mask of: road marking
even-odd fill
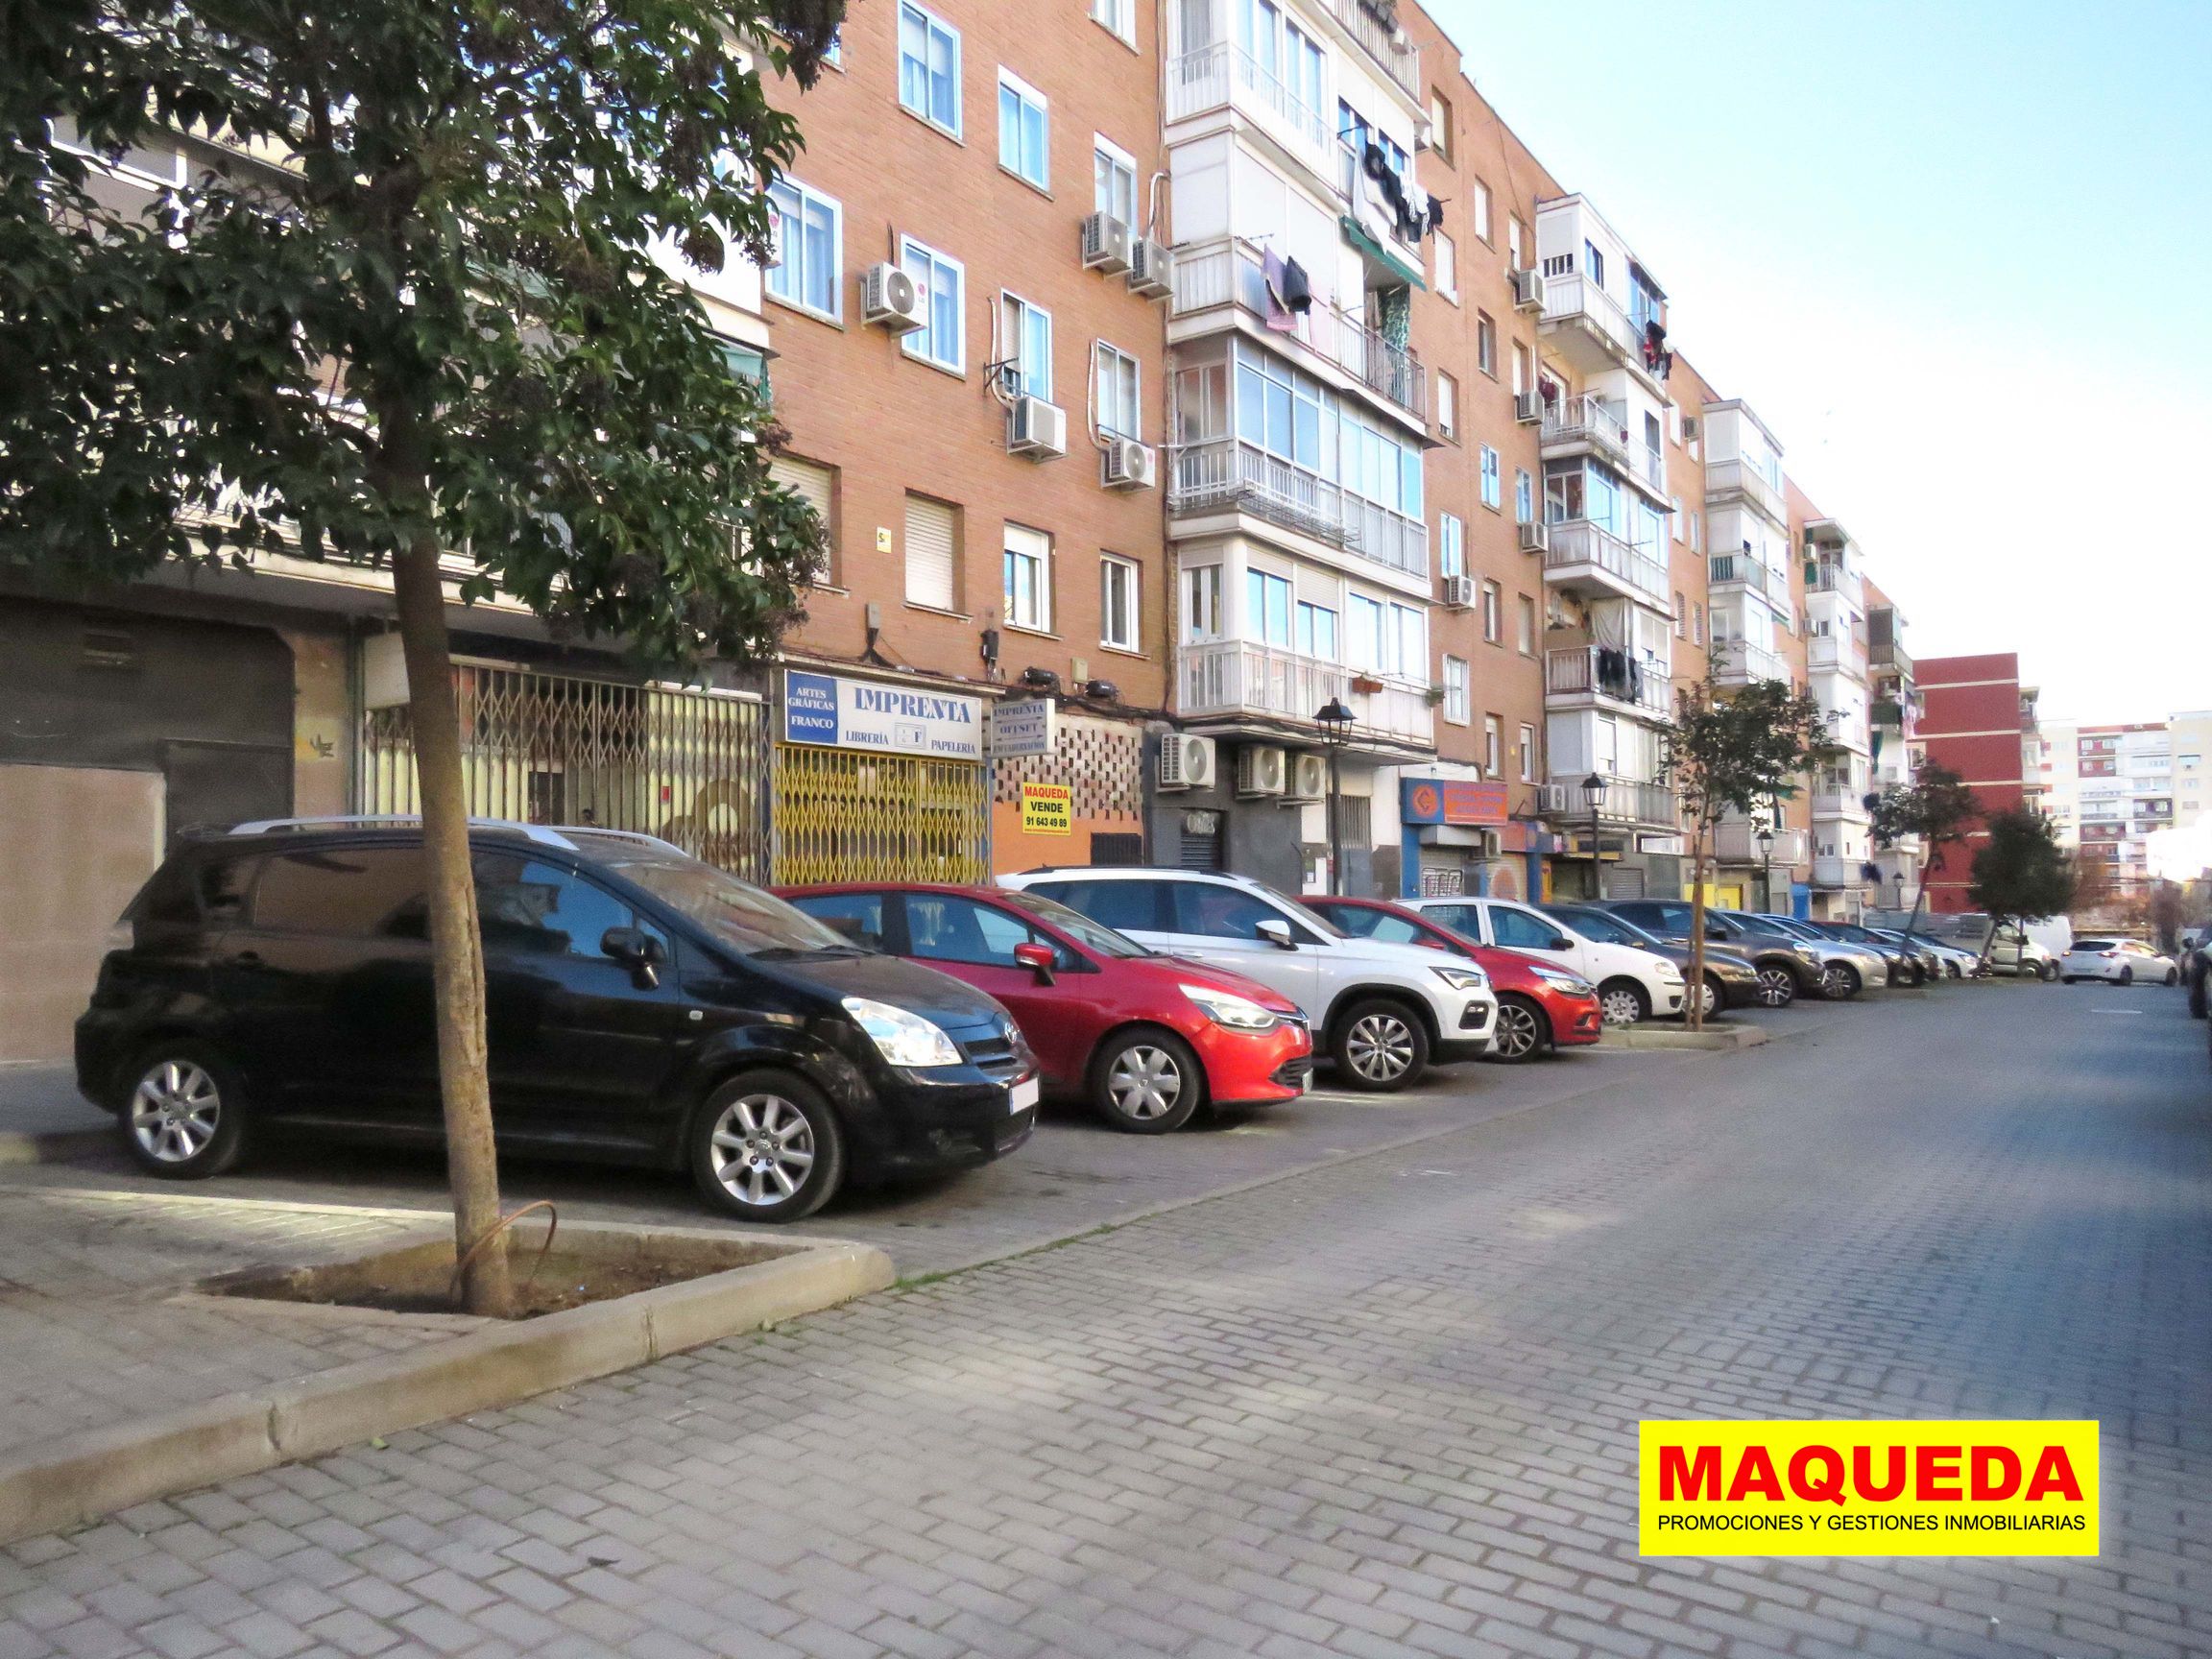
[[[2141,1017],[2145,1011],[2134,1008],[2096,1008],[2088,1011],[2094,1016],[2109,1016]]]

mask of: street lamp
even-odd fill
[[[1761,820],[1755,835],[1761,854],[1763,876],[1762,886],[1764,908],[1767,913],[1774,913],[1774,907],[1771,883],[1771,853],[1776,837],[1771,824]]]
[[[1356,716],[1340,698],[1333,696],[1313,716],[1321,728],[1329,764],[1328,798],[1327,810],[1331,865],[1329,890],[1332,897],[1341,897],[1341,855],[1339,773],[1338,758]]]
[[[1895,900],[1894,908],[1901,913],[1904,909],[1902,894],[1907,880],[1904,871],[1899,868],[1892,876],[1895,891]]]
[[[1601,848],[1599,832],[1599,814],[1608,791],[1608,781],[1603,776],[1594,772],[1582,781],[1581,790],[1592,818],[1592,845],[1591,852],[1592,869],[1590,897],[1595,900],[1601,899]]]

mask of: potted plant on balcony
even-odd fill
[[[1357,693],[1371,694],[1380,692],[1384,688],[1383,683],[1380,678],[1366,672],[1360,672],[1353,675],[1350,681],[1350,689]]]
[[[1442,705],[1447,697],[1447,688],[1441,685],[1431,685],[1427,689],[1425,695],[1427,704],[1432,708]]]

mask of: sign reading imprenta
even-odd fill
[[[1040,756],[1053,753],[1057,746],[1057,705],[1048,699],[998,703],[987,712],[988,752],[998,758]]]
[[[786,742],[973,761],[982,758],[983,706],[980,699],[928,689],[912,689],[845,677],[786,669],[783,735]]]

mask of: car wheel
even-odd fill
[[[1699,1005],[1701,1020],[1711,1020],[1725,1008],[1725,998],[1722,986],[1717,975],[1708,974],[1701,984]]]
[[[1429,1040],[1420,1019],[1402,1003],[1379,998],[1358,1003],[1337,1019],[1330,1048],[1339,1073],[1352,1088],[1371,1092],[1392,1092],[1407,1086],[1425,1071],[1429,1058]]]
[[[156,1176],[172,1179],[208,1178],[230,1170],[244,1152],[247,1126],[244,1092],[228,1061],[206,1045],[180,1041],[151,1048],[139,1063],[133,1087],[121,1120],[128,1151],[140,1167]]]
[[[786,1072],[755,1072],[733,1078],[716,1089],[693,1115],[688,1156],[696,1184],[709,1204],[730,1214],[760,1223],[800,1219],[819,1209],[842,1184],[845,1159],[842,1131],[826,1098],[805,1080]]]
[[[2123,987],[2132,986],[2133,981],[2133,974],[2131,966],[2123,965],[2116,982]]]
[[[1822,990],[1824,998],[1835,1000],[1847,1000],[1858,995],[1863,987],[1861,977],[1855,969],[1846,963],[1831,963],[1823,970]]]
[[[2045,963],[2038,971],[2038,977],[2046,983],[2055,981],[2057,977],[2057,969],[2056,963]]]
[[[1599,1000],[1604,1024],[1612,1026],[1633,1026],[1650,1018],[1651,1006],[1648,995],[1642,986],[1632,979],[1617,978],[1605,982],[1599,989]]]
[[[2208,981],[2204,978],[2192,976],[2188,994],[2188,1013],[2192,1019],[2207,1019],[2208,1008],[2212,1008],[2212,995],[2208,995]]]
[[[1495,1057],[1503,1062],[1516,1064],[1536,1058],[1551,1046],[1551,1032],[1549,1020],[1542,1009],[1533,999],[1515,993],[1502,993],[1499,997]]]
[[[1759,985],[1758,999],[1762,1006],[1769,1008],[1783,1008],[1791,1005],[1797,995],[1796,977],[1787,968],[1774,964],[1768,964],[1758,969]]]
[[[2076,982],[2076,976],[2068,974],[2062,976],[2062,982],[2066,984],[2070,985]]]
[[[2165,986],[2170,988],[2178,983],[2178,974],[2177,970],[2169,969],[2165,976],[2163,982]]]
[[[1140,1029],[1116,1034],[1099,1049],[1091,1070],[1091,1098],[1099,1115],[1115,1129],[1133,1134],[1165,1134],[1185,1125],[1197,1110],[1204,1093],[1203,1070],[1192,1050],[1179,1038],[1158,1029]]]

